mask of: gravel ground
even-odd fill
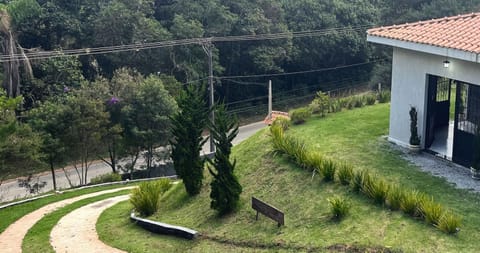
[[[415,165],[419,167],[422,171],[431,173],[432,175],[446,179],[450,183],[459,189],[464,189],[476,192],[480,192],[480,181],[472,179],[470,173],[469,169],[429,153],[423,152],[419,154],[411,154],[405,149],[393,144],[391,144],[393,148],[402,151],[403,155],[403,158],[411,162]]]

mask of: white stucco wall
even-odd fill
[[[420,134],[423,148],[425,143],[424,137],[426,133],[427,87],[427,75],[430,74],[449,78],[473,84],[480,85],[480,64],[478,63],[425,53],[394,47],[393,52],[392,83],[392,92],[390,122],[389,139],[398,144],[404,146],[408,146],[410,135],[410,119],[409,114],[410,106],[416,106],[418,113],[418,124],[419,136]],[[450,62],[449,68],[444,68],[443,63],[447,58]]]

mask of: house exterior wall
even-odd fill
[[[427,97],[427,75],[430,74],[466,82],[471,84],[480,85],[480,65],[479,63],[444,57],[401,48],[394,47],[393,52],[392,81],[392,91],[389,136],[389,140],[402,146],[408,146],[410,135],[410,119],[409,114],[410,106],[416,106],[418,114],[418,131],[421,138],[421,147],[425,146],[426,125]],[[447,58],[450,62],[449,68],[444,68],[443,63]]]

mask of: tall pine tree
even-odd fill
[[[216,111],[215,123],[211,124],[211,131],[215,142],[216,150],[214,159],[210,163],[214,166],[208,168],[214,179],[211,184],[211,208],[217,210],[221,216],[222,215],[230,212],[236,208],[242,188],[234,174],[234,169],[237,161],[231,162],[230,157],[233,139],[238,135],[238,123],[235,117],[228,114],[224,106],[220,105]]]
[[[203,176],[204,160],[200,156],[201,149],[206,140],[202,138],[202,133],[208,122],[208,115],[209,111],[203,96],[204,92],[204,88],[200,88],[190,85],[184,92],[183,90],[177,99],[179,110],[171,119],[172,123],[172,133],[174,137],[170,142],[172,149],[172,158],[174,163],[174,167],[177,173],[183,180],[187,193],[192,196],[198,194],[202,186]]]

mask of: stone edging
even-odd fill
[[[187,228],[179,226],[175,226],[164,223],[152,221],[147,219],[136,217],[134,212],[132,211],[130,218],[134,222],[141,227],[151,232],[159,234],[165,234],[192,240],[192,239],[196,238],[199,234],[197,231]]]
[[[139,182],[145,181],[149,181],[166,178],[171,179],[178,179],[177,175],[173,175],[175,176],[160,177],[143,179],[132,180],[126,181],[121,181],[111,182],[93,185],[89,185],[76,188],[70,189],[63,191],[57,191],[56,193],[52,193],[36,197],[26,199],[19,201],[14,202],[0,206],[0,210],[13,206],[14,206],[41,199],[52,196],[56,194],[61,194],[74,191],[91,188],[103,186],[115,185],[120,184],[125,184]]]

